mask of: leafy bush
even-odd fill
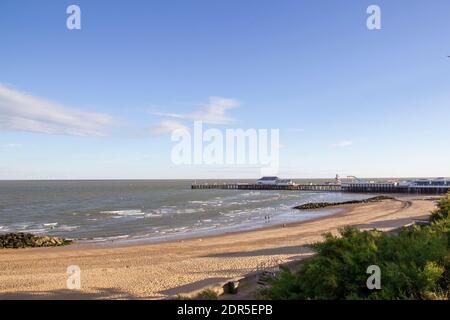
[[[450,219],[447,215],[450,211],[450,198],[447,194],[438,204],[438,210],[432,215],[430,226],[417,226],[403,230],[396,236],[389,235],[376,231],[363,232],[353,228],[346,228],[340,231],[340,237],[327,234],[324,242],[312,246],[318,254],[305,262],[298,272],[293,273],[286,269],[281,272],[272,281],[271,286],[262,292],[262,297],[270,299],[440,299],[449,297],[450,271]],[[369,290],[365,284],[369,275],[366,271],[369,265],[378,265],[381,270],[381,290]]]
[[[218,300],[219,297],[217,293],[213,290],[209,289],[205,289],[197,294],[195,297],[190,297],[179,294],[172,299],[176,300]]]
[[[210,289],[207,289],[199,293],[195,299],[198,300],[218,300],[218,294],[214,291]]]
[[[439,200],[438,204],[438,208],[436,211],[435,210],[431,216],[430,221],[436,221],[449,218],[448,217],[450,212],[450,193],[449,193],[441,199]]]

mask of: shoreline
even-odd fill
[[[335,204],[333,207],[326,207],[308,210],[307,214],[317,214],[317,217],[311,217],[300,219],[302,214],[301,210],[295,210],[299,213],[292,213],[299,216],[299,220],[290,222],[284,222],[278,221],[274,223],[258,223],[256,226],[249,223],[245,223],[216,229],[200,230],[193,230],[183,233],[177,233],[160,236],[140,237],[133,236],[129,237],[127,235],[92,239],[63,238],[71,242],[70,247],[84,248],[85,247],[115,247],[141,245],[166,243],[173,242],[182,242],[188,240],[201,238],[206,239],[218,236],[237,234],[248,232],[270,229],[275,228],[280,228],[284,226],[291,226],[301,224],[305,222],[318,220],[332,216],[338,215],[344,213],[350,205],[362,203],[359,199],[351,203],[344,202]],[[46,234],[34,236],[47,236]],[[30,246],[25,249],[32,249]],[[12,232],[15,234],[19,232]]]
[[[264,199],[264,193],[258,192],[254,201],[252,192],[240,192],[227,194],[220,195],[217,199],[231,199],[229,204],[234,205],[233,198],[243,196],[243,204],[221,210],[222,200],[217,204],[208,200],[194,201],[193,207],[188,210],[195,210],[194,218],[179,216],[182,220],[178,221],[178,214],[156,214],[162,219],[153,220],[153,209],[137,209],[132,205],[126,205],[116,209],[105,209],[101,211],[99,217],[89,218],[90,212],[70,220],[71,215],[78,215],[76,208],[70,209],[67,214],[69,221],[64,216],[38,219],[31,217],[14,226],[13,219],[0,227],[0,234],[28,233],[38,236],[49,236],[62,238],[80,243],[152,243],[157,243],[223,234],[261,229],[269,226],[287,224],[318,218],[338,213],[339,209],[329,208],[320,208],[306,212],[293,209],[296,205],[310,201],[337,201],[342,200],[368,198],[370,194],[359,194],[345,195],[341,193],[317,192],[291,197],[288,193],[271,195],[269,199]],[[251,196],[248,207],[245,203],[247,195]],[[175,212],[179,209],[166,209]],[[54,225],[50,228],[45,226]]]
[[[334,212],[303,220],[285,223],[278,223],[247,229],[239,229],[238,225],[235,230],[220,229],[217,233],[212,230],[206,231],[203,235],[199,232],[194,232],[182,234],[177,234],[166,236],[162,239],[156,237],[144,238],[137,238],[105,240],[98,241],[73,239],[73,243],[67,246],[71,248],[75,247],[78,249],[97,247],[106,247],[110,248],[119,247],[139,246],[146,245],[172,243],[182,243],[186,241],[202,239],[203,240],[219,237],[236,235],[261,231],[300,226],[308,222],[319,221],[332,217],[338,217],[347,213],[354,207],[365,204],[381,202],[386,200],[399,201],[405,201],[400,199],[418,198],[419,197],[401,194],[397,195],[387,196],[385,199],[374,201],[358,200],[354,202],[348,202],[336,203],[330,206],[316,209],[297,209],[299,212],[303,210],[307,212],[317,211],[319,213],[332,209],[339,210],[338,212]],[[435,201],[441,197],[423,197],[422,200]],[[379,196],[366,199],[377,198]]]
[[[142,246],[156,244],[176,243],[200,239],[205,240],[215,238],[219,238],[223,236],[229,236],[248,233],[298,226],[311,221],[318,221],[333,216],[344,214],[351,209],[352,204],[341,204],[343,205],[338,205],[336,209],[340,209],[340,212],[326,214],[308,219],[285,223],[278,223],[240,230],[238,225],[235,230],[227,231],[226,229],[222,229],[217,232],[208,230],[202,236],[201,232],[194,232],[183,234],[179,234],[168,236],[163,239],[154,237],[146,238],[139,238],[121,239],[97,241],[83,240],[74,240],[70,247],[78,246],[81,249],[88,246],[100,247],[101,246],[114,248],[115,247]],[[317,209],[317,211],[325,211],[326,207],[322,209]]]
[[[259,264],[275,259],[285,262],[300,260],[314,254],[306,245],[321,240],[324,232],[335,232],[344,226],[350,225],[363,229],[377,228],[383,230],[397,228],[427,216],[434,207],[434,202],[428,199],[413,197],[397,197],[396,199],[373,203],[345,205],[342,212],[329,216],[287,224],[283,227],[274,225],[255,230],[234,232],[223,234],[154,243],[87,243],[78,243],[65,247],[30,248],[17,250],[0,250],[0,268],[4,271],[0,275],[0,299],[13,299],[18,298],[37,299],[159,299],[185,293],[223,281],[245,275],[257,268]],[[81,270],[82,287],[80,291],[66,290],[67,268],[71,265],[78,265]]]
[[[107,239],[103,240],[85,240],[69,239],[73,242],[69,245],[64,247],[47,247],[23,248],[19,250],[53,249],[60,248],[71,249],[106,248],[115,248],[165,244],[182,243],[186,241],[198,240],[202,241],[216,238],[220,238],[224,236],[229,236],[280,229],[283,228],[296,227],[312,221],[318,221],[332,217],[337,217],[345,214],[350,211],[354,207],[365,202],[359,202],[350,204],[346,203],[338,204],[331,208],[322,208],[314,210],[322,213],[330,209],[338,209],[338,212],[323,214],[319,216],[303,220],[285,223],[276,223],[259,227],[244,229],[239,229],[239,226],[236,226],[236,230],[226,231],[228,229],[220,229],[218,233],[211,230],[206,231],[203,235],[199,232],[191,232],[183,234],[176,234],[168,236],[164,236],[164,239],[155,237],[143,238],[115,239],[111,240]]]

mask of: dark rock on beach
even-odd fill
[[[390,200],[394,199],[394,198],[386,196],[377,196],[375,197],[374,197],[362,200],[356,200],[341,202],[326,202],[312,203],[308,203],[294,207],[294,209],[305,210],[321,209],[326,207],[342,205],[349,204],[360,204],[364,203],[377,202],[385,200]]]
[[[70,244],[73,241],[57,237],[45,236],[36,236],[32,234],[24,233],[9,233],[0,235],[0,248],[15,248],[38,247],[43,247],[62,246]]]

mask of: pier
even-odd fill
[[[203,183],[191,185],[191,189],[212,189],[235,190],[275,190],[298,191],[311,191],[334,192],[365,193],[401,193],[421,195],[423,194],[434,195],[439,195],[444,194],[450,191],[450,185],[402,185],[390,183],[344,183],[340,185],[334,184],[305,184],[283,185],[266,185],[246,183]]]
[[[235,183],[205,183],[201,184],[193,184],[190,189],[219,189],[242,190],[275,190],[308,191],[317,191],[338,192],[342,191],[342,186],[338,185],[307,184],[285,185],[263,185],[257,184]]]

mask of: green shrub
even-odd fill
[[[402,230],[398,235],[392,236],[376,231],[363,232],[353,228],[347,228],[340,231],[340,236],[325,235],[325,241],[311,246],[317,251],[317,255],[305,262],[298,272],[293,273],[286,269],[281,272],[272,280],[269,288],[262,291],[262,297],[270,299],[440,299],[449,297],[450,271],[450,198],[448,194],[438,204],[438,210],[430,217],[431,224],[427,226],[416,226],[412,228]],[[365,284],[369,276],[366,271],[369,265],[378,265],[381,270],[381,290],[369,290]]]
[[[201,292],[196,296],[195,300],[218,300],[218,294],[214,291],[210,289],[207,289]]]
[[[450,193],[448,193],[448,194],[438,201],[438,209],[432,213],[430,220],[434,222],[435,221],[439,220],[446,219],[449,217],[450,211]]]

